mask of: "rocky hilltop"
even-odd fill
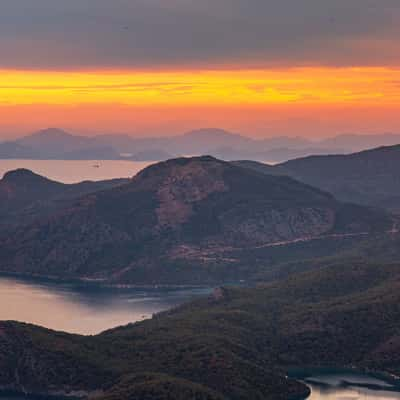
[[[56,277],[101,279],[117,282],[144,283],[205,283],[247,277],[248,270],[242,272],[241,265],[247,264],[239,256],[227,257],[226,252],[295,242],[321,236],[359,234],[388,229],[391,223],[384,213],[362,207],[340,203],[331,195],[287,177],[267,175],[209,157],[195,157],[170,160],[146,168],[126,184],[85,196],[65,207],[20,229],[0,241],[1,270],[26,274],[36,274]]]

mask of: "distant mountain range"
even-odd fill
[[[269,175],[286,175],[329,192],[342,201],[354,202],[360,204],[379,206],[399,211],[400,207],[400,145],[382,147],[357,153],[346,155],[312,156],[293,160],[273,166],[251,161],[240,161],[234,163],[243,167],[247,167]]]
[[[0,158],[47,159],[128,159],[140,161],[160,161],[175,157],[183,156],[208,154],[225,160],[248,159],[275,163],[315,154],[344,154],[384,145],[392,145],[400,143],[400,135],[391,134],[373,135],[343,135],[318,141],[313,141],[298,137],[276,137],[261,139],[254,139],[219,129],[202,129],[171,137],[157,137],[139,138],[126,135],[111,134],[89,137],[71,134],[60,129],[50,128],[32,134],[17,140],[0,143]]]
[[[57,184],[25,171],[18,171],[7,174],[0,185],[0,198],[5,206],[1,208],[6,215],[7,210],[33,208],[26,199],[30,198],[33,204],[43,201],[52,207],[45,207],[46,213],[36,211],[37,218],[19,226],[13,233],[7,232],[0,241],[0,270],[7,272],[53,276],[59,278],[86,278],[128,283],[206,283],[245,279],[255,272],[255,263],[248,261],[258,250],[320,238],[338,238],[386,231],[392,228],[391,218],[384,212],[366,207],[341,203],[328,193],[299,182],[289,177],[268,175],[207,156],[175,159],[148,167],[127,182],[99,183],[100,191],[80,197],[82,187]],[[54,199],[65,198],[68,193],[77,200],[64,203],[62,207],[54,206]],[[85,191],[93,191],[93,184],[87,184]]]

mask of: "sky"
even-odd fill
[[[37,129],[56,126],[82,133],[126,132],[135,135],[165,135],[196,128],[215,126],[257,137],[282,135],[320,137],[349,132],[362,133],[400,132],[398,113],[400,102],[400,0],[394,0],[201,0],[0,0],[0,138],[9,138]]]

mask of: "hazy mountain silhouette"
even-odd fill
[[[188,132],[182,135],[166,137],[146,137],[140,138],[117,134],[107,134],[89,137],[74,135],[57,128],[51,128],[40,131],[11,143],[0,145],[0,158],[82,159],[116,159],[125,158],[143,161],[159,161],[168,158],[180,156],[209,154],[227,160],[246,158],[261,160],[281,161],[301,155],[332,152],[344,152],[340,149],[319,148],[314,142],[298,137],[277,137],[257,140],[216,128],[201,129]]]
[[[22,145],[16,142],[4,142],[0,144],[0,159],[15,159],[36,158],[39,156],[39,153],[27,146]]]
[[[234,160],[240,158],[247,158],[259,160],[281,161],[304,155],[325,153],[341,153],[345,151],[338,148],[331,149],[318,147],[314,142],[298,137],[276,137],[264,139],[254,139],[220,129],[213,128],[194,130],[178,136],[153,138],[133,138],[126,135],[105,135],[97,137],[102,143],[106,143],[111,145],[121,153],[125,152],[134,153],[140,151],[144,153],[154,151],[162,153],[164,151],[173,156],[199,155],[208,154],[221,159],[228,160]]]
[[[101,145],[93,138],[75,135],[73,135],[57,128],[50,128],[35,133],[20,139],[15,142],[16,145],[24,146],[27,158],[56,159],[118,159],[119,155],[111,145]]]
[[[323,154],[345,154],[364,149],[383,145],[400,143],[400,135],[391,134],[373,135],[342,135],[332,138],[312,141],[304,138],[279,136],[270,138],[256,139],[216,128],[207,128],[190,131],[182,135],[163,137],[135,137],[124,134],[106,134],[90,137],[74,135],[57,128],[50,128],[35,133],[13,142],[0,143],[0,158],[38,158],[61,159],[116,159],[125,158],[143,161],[159,161],[174,157],[207,154],[226,160],[247,159],[265,162],[281,162],[295,158]]]
[[[54,153],[54,154],[79,150],[93,146],[95,142],[93,139],[83,136],[73,135],[63,130],[56,128],[49,128],[34,133],[30,135],[17,140],[18,143],[44,153]]]

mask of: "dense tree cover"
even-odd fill
[[[251,289],[220,289],[213,297],[185,305],[176,310],[160,314],[150,320],[108,331],[92,338],[55,332],[28,325],[6,322],[0,323],[0,382],[3,387],[12,384],[13,389],[45,393],[58,391],[83,390],[89,392],[100,390],[102,399],[168,399],[186,395],[199,399],[287,399],[294,395],[305,395],[306,389],[301,385],[285,377],[287,368],[293,366],[354,366],[400,374],[400,267],[396,264],[387,265],[344,262],[291,276],[284,280],[273,282]]]

